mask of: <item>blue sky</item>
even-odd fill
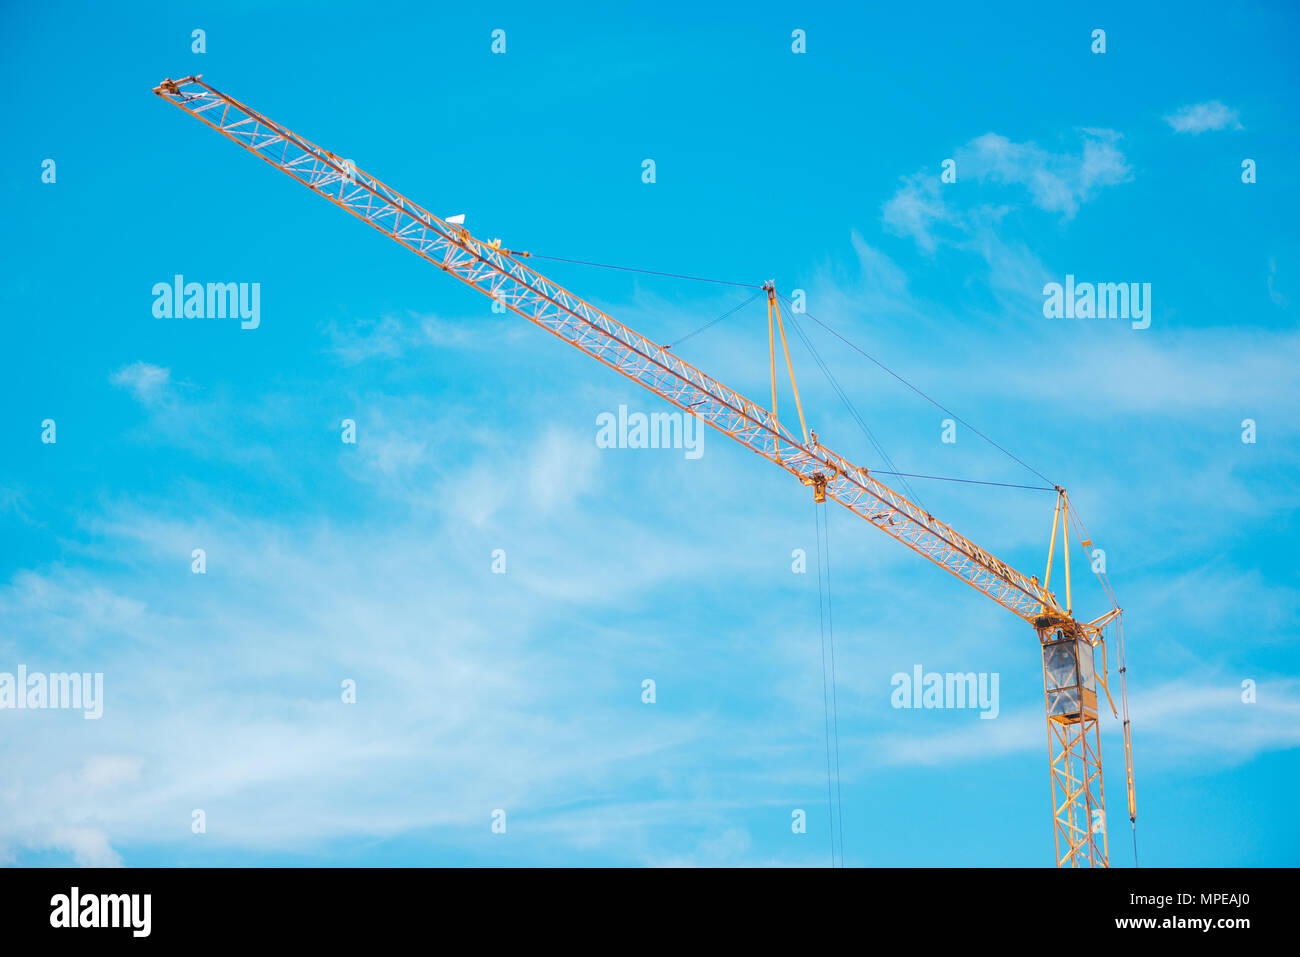
[[[667,405],[399,248],[151,94],[159,79],[195,73],[442,214],[467,213],[473,231],[540,254],[804,289],[809,311],[1071,491],[1125,608],[1142,865],[1296,865],[1300,840],[1286,796],[1300,783],[1300,662],[1294,561],[1298,350],[1296,13],[1285,4],[1133,10],[1130,5],[884,8],[778,5],[444,9],[396,4],[382,13],[326,3],[4,5],[0,45],[6,118],[3,307],[7,337],[0,401],[0,670],[103,672],[105,714],[0,710],[0,861],[16,864],[827,864],[826,779],[815,573],[792,574],[791,551],[815,549],[809,491],[715,432],[703,452],[597,448],[597,415]],[[851,865],[1050,865],[1052,850],[1040,659],[1025,623],[841,509],[830,515],[846,862]],[[808,323],[819,350],[900,470],[1032,485],[1036,478],[965,430],[941,442],[943,414]],[[541,270],[653,339],[674,340],[744,300],[746,290],[539,261]],[[1040,575],[1051,525],[1050,493],[914,481],[934,514],[1024,572]],[[682,346],[681,355],[754,399],[767,394],[764,316],[757,302]],[[260,324],[154,317],[151,287],[174,277],[261,284]],[[1065,278],[1152,284],[1152,323],[1043,317],[1043,285]],[[891,675],[924,670],[999,674],[999,714],[891,708]],[[882,464],[799,345],[791,344],[809,421],[828,445],[866,466]],[[1103,722],[1113,864],[1131,866],[1118,721]],[[1096,586],[1080,584],[1075,607],[1098,615],[1108,607]],[[808,834],[791,833],[791,810],[807,811]],[[342,419],[357,421],[356,445],[340,442]],[[191,573],[192,549],[206,550],[207,574]],[[490,52],[492,30],[506,30],[506,54]]]

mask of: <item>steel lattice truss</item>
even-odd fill
[[[1049,749],[1054,811],[1057,866],[1108,866],[1108,847],[1104,806],[1104,792],[1100,754],[1100,735],[1097,718],[1093,716],[1072,724],[1065,724],[1049,719]]]
[[[163,83],[153,91],[437,266],[789,471],[807,485],[824,478],[826,495],[1030,622],[1046,613],[1063,618],[1058,601],[1034,580],[1000,561],[856,465],[818,444],[802,445],[769,412],[520,262],[517,256],[444,221],[348,161],[317,146],[194,77]]]

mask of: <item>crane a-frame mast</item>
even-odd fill
[[[785,469],[814,490],[818,500],[830,498],[1031,623],[1046,646],[1058,640],[1099,642],[1102,624],[1077,622],[1042,582],[1005,564],[906,498],[812,438],[801,442],[778,422],[774,410],[764,409],[520,262],[527,256],[472,236],[463,226],[444,221],[344,158],[319,147],[192,75],[178,80],[163,80],[154,92],[435,265]],[[1058,866],[1106,864],[1104,811],[1098,832],[1093,829],[1094,812],[1103,809],[1099,743],[1094,710],[1091,723],[1077,719],[1053,729],[1049,703],[1049,737],[1052,747]],[[1056,798],[1059,777],[1064,798]]]

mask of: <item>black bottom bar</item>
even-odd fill
[[[1191,935],[1225,946],[1284,931],[1289,920],[1281,915],[1296,873],[1283,870],[1164,869],[1085,872],[1029,870],[824,870],[632,871],[565,870],[153,869],[131,870],[11,869],[0,872],[0,922],[6,943],[35,939],[92,944],[150,940],[174,943],[316,942],[333,948],[351,941],[369,944],[419,933],[421,940],[455,946],[467,931],[477,943],[590,939],[614,947],[642,939],[668,945],[720,935],[763,938],[775,928],[796,932],[831,926],[864,944],[884,934],[904,934],[929,944],[987,941],[1093,940],[1097,935],[1177,941],[1181,947]]]

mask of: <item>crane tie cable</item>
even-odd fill
[[[868,428],[811,343],[796,322],[795,327],[801,339],[882,458],[892,468],[888,470],[871,470],[873,474],[897,476],[902,479],[915,478],[1021,489],[1054,491],[1056,487],[1049,479],[925,393],[811,314],[803,314],[945,413],[1046,482],[1049,487],[916,474],[893,470],[893,463]],[[552,261],[654,275],[663,277],[758,289],[753,296],[689,333],[664,346],[665,350],[671,350],[734,314],[759,297],[764,289],[762,284],[738,282],[624,266],[557,257],[531,252],[526,256]],[[905,489],[924,507],[919,497],[904,480]],[[778,292],[780,298],[793,310],[793,303],[788,297]]]
[[[1056,491],[1052,486],[1032,486],[1020,484],[903,472],[901,471],[872,469],[870,474],[896,476],[902,478],[913,478],[969,484],[1033,490]],[[856,411],[851,402],[796,321],[792,319],[795,330],[854,417],[883,458],[888,461],[888,457]],[[761,289],[736,306],[665,346],[665,350],[671,350],[738,312],[762,295],[763,290]],[[908,491],[919,501],[919,497],[908,487]]]
[[[967,484],[972,484],[1032,490],[1055,492],[1055,488],[1044,486],[1033,486],[984,480],[977,480],[961,478],[889,471],[871,469],[869,474],[876,475],[894,475],[904,477],[943,481]]]
[[[736,313],[763,294],[761,289],[743,302],[706,323],[693,331],[665,346],[665,350],[670,350]]]
[[[527,256],[551,261],[632,272],[671,278],[757,289],[761,291],[733,309],[664,347],[670,350],[735,313],[761,294],[762,284],[738,282],[652,270],[642,268],[565,258],[530,252]],[[811,314],[804,312],[807,317],[916,393],[1041,479],[1055,490],[1056,484],[965,420]],[[817,354],[815,349],[796,324],[796,329],[814,357],[884,460],[892,467],[892,462],[866,426]],[[896,475],[901,478],[913,477],[1017,488],[1036,489],[1041,488],[1003,483],[914,475],[897,471],[882,471],[878,474]],[[790,307],[793,317],[793,302],[778,291],[777,296]],[[904,480],[907,491],[922,504]]]
[[[878,360],[811,314],[804,312],[806,316],[821,327],[933,405],[953,418],[978,436],[1050,485],[1055,486],[1054,482],[989,437]],[[780,297],[793,307],[793,303],[784,296]]]

